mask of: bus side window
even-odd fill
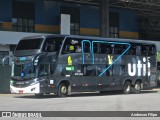
[[[141,55],[141,45],[137,45],[136,48],[136,55]]]
[[[49,42],[46,46],[46,47],[45,51],[49,52],[53,52],[55,49],[55,45],[53,44],[49,44]]]
[[[96,43],[94,43],[93,50],[94,53],[98,53],[98,44]]]
[[[150,51],[149,55],[155,55],[156,53],[156,47],[153,45],[150,46]]]
[[[143,45],[142,48],[142,55],[147,56],[148,56],[150,51],[149,50],[149,46],[147,45]]]
[[[52,39],[47,39],[44,44],[43,49],[43,51],[48,52],[53,52],[55,48],[54,43],[53,45]]]
[[[82,48],[81,44],[77,44],[76,47],[75,53],[76,52],[77,53],[81,53],[82,52]]]
[[[137,48],[133,45],[132,44],[130,48],[126,53],[126,55],[135,55],[136,51],[135,48]]]
[[[119,54],[120,50],[120,49],[119,45],[115,45],[114,48],[114,54]]]
[[[100,53],[104,54],[105,52],[106,54],[106,49],[105,44],[101,43],[100,46]]]
[[[91,47],[90,49],[90,43],[89,42],[85,42],[84,45],[84,52],[86,53],[90,53],[91,51],[90,52]]]
[[[110,44],[102,43],[100,45],[100,53],[103,54],[111,54],[112,53],[112,49]]]
[[[50,38],[46,39],[46,40],[43,47],[43,51],[46,52],[59,52],[60,48],[62,43],[60,38]]]
[[[121,54],[125,51],[126,47],[125,45],[117,44],[116,46],[115,44],[114,50],[114,54]]]
[[[75,39],[69,38],[68,37],[64,44],[62,51],[62,54],[77,53],[81,53],[82,51],[82,49],[81,40],[77,39],[73,38]]]

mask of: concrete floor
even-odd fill
[[[118,92],[107,92],[106,94],[92,93],[74,94],[69,97],[63,98],[58,98],[54,95],[46,95],[43,97],[36,97],[32,94],[0,94],[0,111],[160,111],[160,91],[159,89],[155,89],[151,91],[144,91],[140,94],[133,94],[125,95]],[[120,120],[120,118],[114,117],[110,118]],[[82,120],[86,118],[75,118]],[[130,117],[131,118],[124,118],[127,119],[135,119]],[[108,118],[100,118],[103,119],[110,119]],[[92,120],[97,118],[89,118],[92,119]],[[61,119],[59,118],[53,118],[56,119]],[[70,118],[74,120],[76,119],[72,118]],[[65,119],[69,119],[67,118],[65,117]],[[147,118],[150,119],[152,118]]]

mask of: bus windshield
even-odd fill
[[[43,39],[44,38],[38,38],[34,39],[24,39],[19,42],[17,46],[16,50],[25,50],[36,49],[40,49]]]
[[[12,77],[16,79],[26,79],[33,78],[37,75],[35,73],[35,68],[34,67],[31,63],[30,61],[30,63],[20,64],[14,64],[13,71],[13,76]]]

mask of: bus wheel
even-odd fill
[[[141,83],[138,81],[137,81],[134,86],[133,89],[133,93],[137,94],[141,93]]]
[[[58,94],[58,96],[61,97],[66,97],[67,96],[68,88],[66,84],[62,83],[59,85]]]
[[[131,90],[131,84],[128,80],[126,83],[125,81],[123,92],[125,94],[130,94]]]

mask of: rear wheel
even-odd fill
[[[137,94],[141,93],[141,84],[138,80],[138,83],[137,81],[133,87],[133,93]]]
[[[68,86],[66,84],[62,83],[59,85],[58,92],[58,94],[56,94],[60,97],[66,97],[68,92]]]
[[[128,80],[127,83],[126,81],[124,85],[123,92],[125,94],[130,94],[131,92],[131,84]]]

